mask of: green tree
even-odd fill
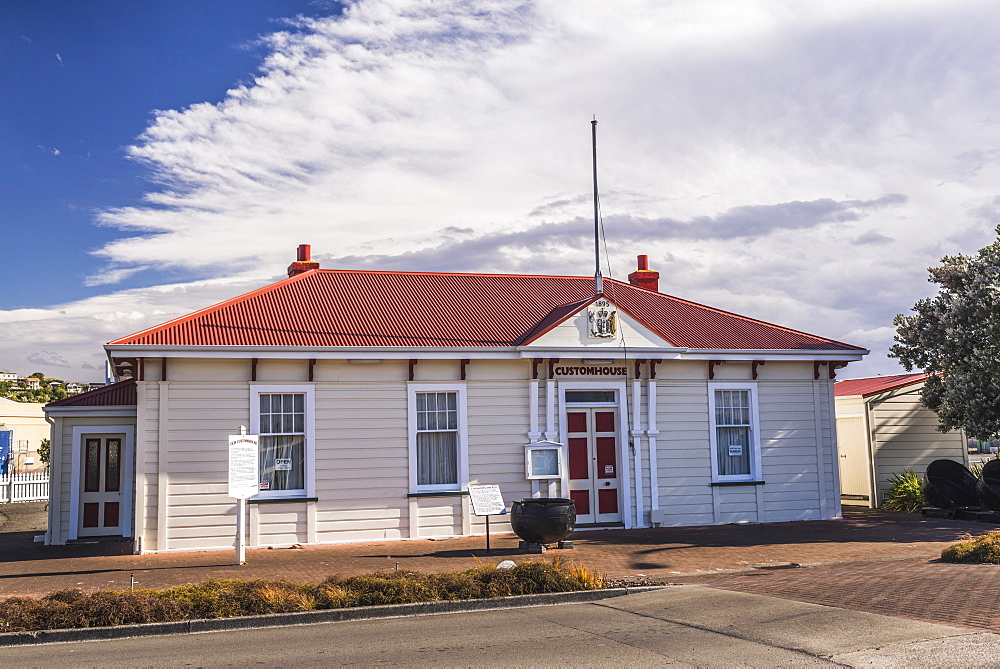
[[[34,378],[38,378],[40,380],[44,380],[45,378],[45,374],[41,372],[36,372],[29,375],[29,378],[34,377]]]
[[[944,257],[939,266],[929,268],[931,282],[940,285],[936,297],[919,300],[913,307],[914,315],[898,314],[894,320],[896,344],[891,347],[890,357],[896,357],[908,371],[918,369],[932,375],[923,386],[922,403],[937,413],[940,431],[962,428],[971,437],[986,440],[1000,433],[1000,239],[971,256],[960,255]]]
[[[47,438],[43,438],[37,450],[40,461],[47,466],[49,465],[50,451],[50,440]]]

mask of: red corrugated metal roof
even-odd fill
[[[929,376],[924,373],[904,374],[846,380],[835,382],[835,396],[869,396],[921,382]]]
[[[109,385],[49,403],[45,407],[67,407],[71,406],[86,407],[109,406],[137,406],[136,383],[132,378]]]
[[[169,322],[114,341],[109,345],[295,347],[514,347],[555,318],[568,316],[564,308],[593,298],[593,278],[587,277],[334,270],[312,270]],[[604,293],[624,310],[677,347],[711,349],[861,351],[859,347],[811,335],[606,279]]]

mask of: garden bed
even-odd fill
[[[605,580],[582,565],[566,564],[557,559],[550,562],[526,561],[510,568],[483,565],[466,571],[429,574],[411,571],[384,571],[352,577],[332,576],[317,584],[277,580],[213,579],[200,584],[180,586],[164,590],[114,590],[86,593],[80,590],[62,590],[39,598],[13,597],[0,601],[0,633],[105,627],[239,617],[361,607],[494,598],[522,595],[596,590],[606,586]]]

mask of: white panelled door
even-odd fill
[[[123,500],[123,483],[124,435],[84,435],[82,441],[81,474],[78,537],[122,535],[123,517],[127,506]]]

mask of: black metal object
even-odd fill
[[[511,524],[514,531],[526,544],[542,546],[546,544],[561,542],[569,536],[575,528],[576,514],[575,504],[572,500],[563,498],[527,498],[512,503],[511,514]]]
[[[926,505],[940,509],[979,508],[979,499],[977,495],[977,488],[978,480],[965,466],[952,460],[941,459],[931,462],[927,467],[922,486]]]
[[[976,489],[979,501],[982,507],[994,512],[1000,511],[1000,459],[992,459],[984,464]]]

